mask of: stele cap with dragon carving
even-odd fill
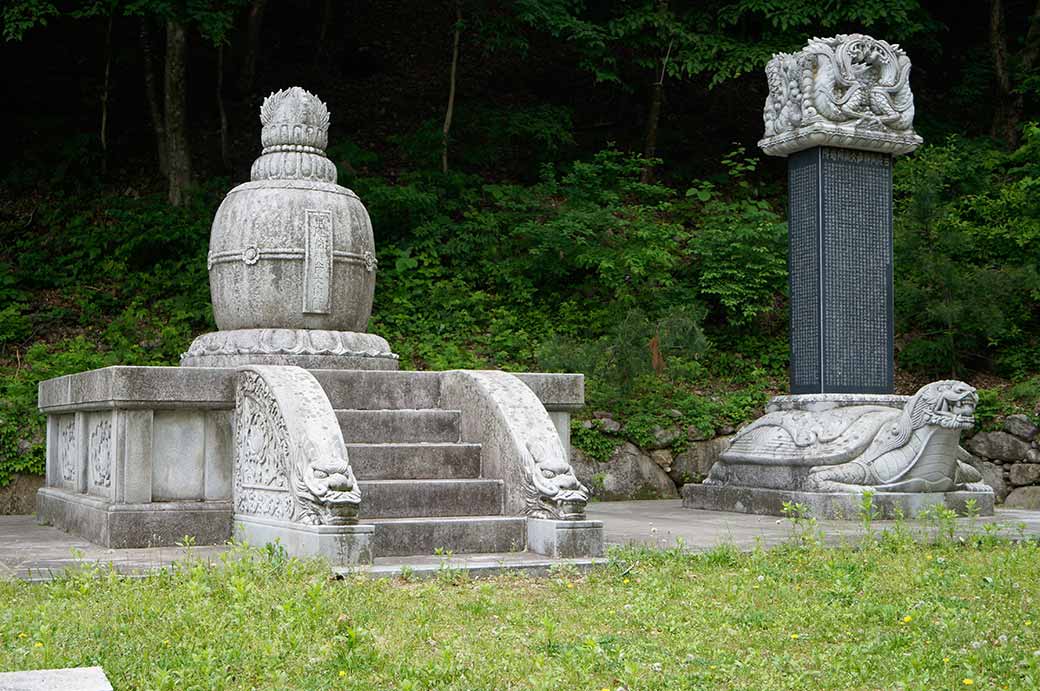
[[[785,156],[816,146],[838,147],[898,155],[911,152],[924,141],[913,131],[914,103],[909,83],[910,59],[898,45],[857,33],[837,35],[831,38],[812,38],[800,52],[775,54],[766,67],[769,90],[763,113],[765,132],[758,144],[767,155]]]

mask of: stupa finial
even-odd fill
[[[264,147],[283,145],[298,145],[311,146],[324,150],[327,144],[327,135],[330,119],[328,108],[318,97],[298,86],[271,93],[264,101],[260,109],[260,119],[263,127],[261,138]]]
[[[330,114],[326,104],[315,95],[298,86],[270,93],[260,108],[262,154],[252,165],[251,180],[278,179],[305,179],[335,183],[337,176],[335,165],[326,157],[325,151],[328,141]]]

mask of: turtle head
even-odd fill
[[[972,428],[975,422],[974,413],[979,400],[976,389],[962,381],[954,380],[944,380],[931,383],[922,388],[915,396],[926,409],[926,423],[949,429],[963,430]]]

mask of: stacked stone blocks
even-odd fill
[[[1040,431],[1026,415],[1017,414],[1006,417],[1000,429],[978,433],[966,441],[965,445],[975,458],[973,464],[981,471],[986,482],[994,489],[997,500],[1012,508],[1040,509]]]

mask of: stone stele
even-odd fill
[[[934,381],[910,397],[894,395],[892,252],[892,157],[913,151],[923,140],[913,132],[914,105],[909,83],[910,60],[901,47],[860,34],[845,34],[826,39],[812,38],[799,53],[774,55],[766,67],[769,91],[764,110],[765,134],[759,145],[767,155],[789,157],[791,344],[791,395],[774,398],[764,416],[739,431],[703,483],[683,486],[684,507],[782,515],[797,504],[818,518],[858,518],[864,507],[863,493],[872,493],[874,510],[880,517],[913,516],[938,503],[962,512],[992,513],[994,495],[958,444],[961,430],[972,428],[978,398],[974,388],[960,381]]]
[[[913,151],[923,140],[913,132],[914,105],[909,83],[910,60],[900,47],[857,33],[824,39],[814,38],[798,53],[775,55],[766,67],[769,91],[764,110],[765,134],[759,145],[767,155],[788,157],[789,179],[789,264],[791,339],[791,392],[795,394],[822,393],[856,393],[889,394],[894,393],[893,244],[892,182],[893,156]]]

